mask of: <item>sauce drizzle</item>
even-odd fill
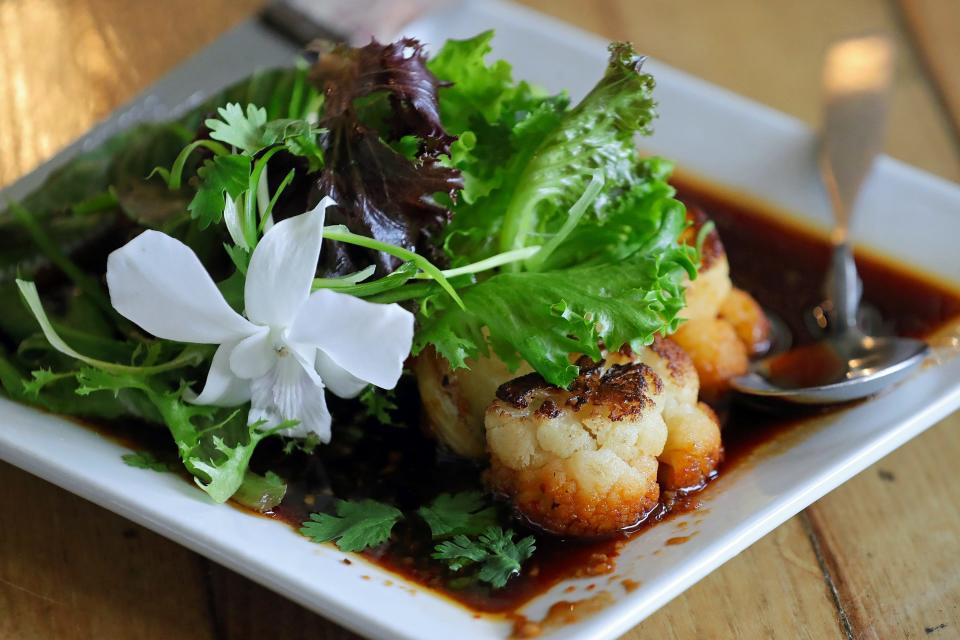
[[[268,439],[258,450],[250,466],[257,472],[275,471],[289,482],[285,501],[266,515],[298,528],[311,512],[331,510],[334,500],[371,498],[390,503],[410,514],[442,492],[483,490],[480,467],[440,451],[420,430],[419,402],[414,381],[405,378],[398,389],[398,426],[371,424],[358,416],[354,404],[329,398],[337,432],[333,442],[310,455],[300,452],[284,454],[279,443]],[[632,535],[678,514],[700,508],[700,498],[712,490],[711,484],[696,495],[666,495],[645,521],[629,531],[601,541],[563,540],[530,530],[503,505],[499,506],[503,527],[512,527],[521,537],[532,532],[537,536],[537,550],[520,575],[497,591],[481,583],[468,582],[429,559],[433,544],[425,524],[412,515],[396,525],[391,544],[363,552],[363,556],[386,570],[437,591],[477,612],[511,614],[525,603],[566,578],[611,574],[619,551]],[[728,255],[733,281],[788,323],[796,344],[808,344],[812,339],[802,318],[820,303],[820,288],[828,263],[830,246],[824,237],[763,213],[759,208],[714,194],[687,181],[676,181],[680,200],[704,209],[717,226]],[[960,314],[960,293],[871,255],[858,255],[865,302],[880,311],[889,332],[923,338]],[[783,437],[825,412],[799,409],[788,419],[738,406],[721,408],[725,456],[718,473],[722,475],[745,463],[766,444]],[[129,421],[123,426],[100,425],[92,427],[132,448],[152,450],[159,458],[176,461],[176,453],[162,429],[129,429]],[[694,533],[669,538],[667,545],[684,544]],[[632,580],[622,580],[623,587],[630,591],[640,586]]]

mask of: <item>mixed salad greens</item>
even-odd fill
[[[640,70],[642,59],[625,43],[613,44],[605,75],[578,105],[515,79],[507,62],[487,63],[492,31],[467,40],[450,40],[430,59],[414,39],[359,47],[317,45],[314,64],[261,73],[209,99],[171,123],[138,125],[56,171],[40,190],[0,214],[0,381],[7,396],[54,412],[86,418],[164,423],[175,441],[182,464],[214,500],[262,500],[264,490],[282,497],[282,479],[251,473],[248,462],[262,439],[290,434],[293,421],[248,420],[249,405],[222,407],[194,403],[191,389],[202,382],[214,356],[214,346],[159,339],[137,327],[115,309],[103,280],[107,254],[147,230],[160,231],[184,243],[196,254],[231,307],[242,314],[245,279],[255,250],[273,224],[310,210],[323,197],[331,197],[313,291],[325,289],[376,303],[399,303],[417,314],[411,355],[432,347],[456,369],[491,351],[514,369],[524,361],[551,383],[565,387],[578,375],[570,353],[601,357],[601,350],[644,345],[677,329],[686,280],[696,277],[699,251],[677,240],[687,225],[684,208],[667,182],[672,167],[664,159],[639,157],[634,137],[648,133],[654,115],[653,78]],[[496,526],[478,496],[448,496],[419,512],[440,540],[436,555],[453,569],[477,562],[497,586],[532,552],[533,538],[517,541]],[[384,541],[403,514],[386,504],[342,503],[335,514],[317,514],[303,529],[315,540],[338,539],[343,549],[360,549]],[[359,396],[372,414],[387,418],[391,399],[371,386]],[[130,464],[161,471],[166,465],[148,456],[132,456]]]

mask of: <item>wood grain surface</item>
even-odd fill
[[[955,414],[778,528],[629,633],[630,640],[670,638],[960,638],[960,486],[954,471],[960,455],[960,414]],[[352,638],[352,634],[173,543],[9,465],[0,467],[0,640],[131,638],[193,640]],[[893,34],[900,47],[888,153],[952,180],[960,180],[960,5],[954,0],[768,0],[729,0],[719,3],[660,0],[526,0],[527,4],[610,38],[632,39],[642,52],[815,124],[820,55],[827,41],[843,34],[881,28]],[[117,0],[0,0],[0,186],[8,184],[52,155],[137,92],[256,8],[258,0],[168,0],[164,3]]]
[[[920,60],[924,64],[934,96],[938,98],[951,119],[953,143],[960,146],[960,70],[957,65],[960,60],[960,3],[952,0],[898,0],[902,16],[917,48]]]

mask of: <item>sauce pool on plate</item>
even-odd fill
[[[419,400],[414,381],[404,378],[397,392],[397,425],[382,425],[358,416],[355,405],[330,397],[336,433],[331,444],[320,447],[311,455],[301,452],[285,455],[280,442],[266,441],[257,451],[251,466],[257,472],[275,471],[289,483],[285,499],[267,515],[298,528],[311,512],[332,510],[333,500],[371,498],[390,503],[409,513],[446,491],[483,490],[481,467],[441,451],[420,429]],[[439,592],[477,612],[509,614],[564,579],[612,574],[620,548],[637,532],[699,506],[699,499],[713,489],[710,483],[698,493],[682,495],[666,493],[642,523],[612,538],[592,541],[562,540],[531,529],[511,514],[508,506],[500,505],[501,525],[513,528],[521,537],[533,532],[537,537],[536,552],[505,588],[496,590],[475,581],[467,581],[429,558],[435,544],[426,525],[413,516],[397,523],[390,544],[363,552],[362,556],[391,572]],[[723,196],[685,180],[677,180],[678,197],[689,206],[699,207],[715,222],[728,256],[732,280],[787,323],[795,346],[811,342],[805,318],[822,302],[820,288],[829,262],[830,246],[826,238],[734,198]],[[887,332],[924,338],[960,315],[960,293],[872,255],[857,255],[864,286],[864,302],[878,311]],[[722,476],[751,458],[764,445],[802,427],[808,417],[822,412],[796,412],[788,419],[738,406],[722,408],[724,457],[718,472]],[[149,435],[132,438],[129,427],[102,425],[95,428],[137,449],[146,449],[177,459],[163,430],[135,430]],[[684,544],[694,533],[684,533],[668,540],[670,546]]]

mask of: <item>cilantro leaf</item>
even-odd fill
[[[533,555],[535,548],[535,539],[532,535],[522,539],[518,542],[513,541],[513,532],[509,531],[505,533],[499,528],[492,528],[480,537],[480,541],[487,546],[489,554],[480,569],[478,576],[480,580],[491,584],[496,588],[502,588],[512,576],[516,575],[520,572],[523,562]]]
[[[168,464],[158,459],[149,451],[141,451],[122,455],[122,460],[129,466],[143,469],[147,469],[159,472],[165,472],[171,470]]]
[[[444,493],[440,495],[428,506],[421,507],[417,512],[429,525],[433,539],[459,535],[476,535],[495,525],[497,513],[495,507],[489,506],[483,495],[477,491],[468,491],[455,494]]]
[[[394,400],[394,390],[383,390],[378,388],[373,385],[368,385],[359,396],[359,399],[365,408],[367,415],[374,418],[383,425],[393,425],[395,422],[390,412],[396,410],[398,407]]]
[[[202,229],[221,221],[225,203],[224,193],[235,199],[248,189],[248,184],[251,167],[251,158],[246,155],[219,155],[205,162],[197,172],[199,184],[196,194],[187,207],[192,216]]]
[[[313,513],[300,529],[301,533],[317,543],[335,540],[339,550],[350,552],[357,552],[383,543],[387,541],[394,526],[403,516],[402,512],[394,507],[374,500],[367,499],[360,501],[337,500],[335,509],[336,516],[324,513]]]
[[[266,109],[248,103],[245,114],[239,103],[229,103],[217,109],[220,119],[213,118],[205,120],[205,124],[210,130],[210,137],[233,146],[251,155],[263,148],[263,130],[267,120],[267,114]]]
[[[459,535],[436,546],[432,557],[442,561],[454,572],[475,565],[479,565],[477,579],[490,584],[495,588],[503,588],[510,578],[520,572],[523,562],[530,558],[535,550],[535,537],[528,536],[517,542],[513,541],[514,532],[510,530],[505,531],[498,527],[490,527],[476,539],[463,535]]]
[[[483,545],[465,535],[458,535],[452,539],[436,545],[432,558],[444,561],[452,571],[458,571],[463,568],[485,560],[489,554]]]
[[[210,138],[232,145],[248,156],[253,156],[267,147],[277,144],[283,144],[290,153],[308,159],[310,173],[316,171],[323,166],[323,156],[316,137],[323,131],[302,119],[280,118],[267,121],[267,109],[248,103],[245,114],[238,103],[229,103],[225,106],[218,109],[220,119],[211,118],[205,121],[205,125],[211,130]]]

